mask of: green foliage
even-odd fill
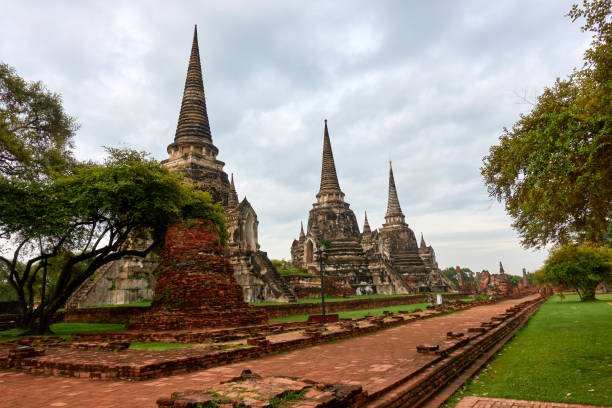
[[[536,278],[539,283],[576,289],[582,300],[594,300],[596,287],[601,283],[612,283],[612,249],[606,247],[587,244],[568,244],[553,249],[545,263],[543,268],[536,273]]]
[[[443,275],[451,281],[454,285],[458,285],[458,282],[456,270],[454,267],[447,267],[441,271]],[[470,276],[471,269],[467,268],[461,268],[460,273],[461,273],[462,281],[466,284],[470,283],[472,278]],[[474,278],[475,280],[475,273]]]
[[[14,256],[0,258],[9,269],[9,282],[12,278],[24,315],[22,324],[30,326],[41,311],[50,316],[60,307],[77,287],[103,265],[127,255],[144,256],[162,243],[168,225],[177,220],[193,218],[212,219],[224,243],[227,237],[222,207],[214,203],[210,194],[197,190],[192,185],[182,184],[179,176],[171,173],[159,162],[147,158],[145,153],[130,150],[108,149],[109,155],[103,166],[91,163],[75,165],[70,174],[47,179],[45,183],[12,183],[0,196],[0,235],[8,238],[15,250]],[[44,258],[50,263],[50,277],[54,279],[44,311],[35,308],[34,301],[38,292],[35,283],[39,280]],[[142,243],[141,248],[133,248],[127,243],[133,241]],[[15,260],[20,260],[24,266],[21,272]]]
[[[0,173],[5,181],[10,179],[39,180],[53,174],[62,174],[70,165],[73,160],[71,152],[73,136],[78,127],[75,120],[64,112],[60,95],[51,92],[40,82],[27,82],[16,74],[14,69],[4,63],[0,63]]]
[[[292,401],[298,401],[312,388],[308,387],[299,392],[291,391],[287,391],[279,395],[274,397],[269,400],[269,406],[272,408],[279,408],[293,406]]]
[[[575,71],[564,80],[557,79],[553,86],[546,88],[529,113],[522,115],[511,129],[504,129],[498,145],[492,146],[481,170],[490,195],[505,203],[506,212],[514,219],[513,226],[518,232],[525,247],[542,247],[549,243],[558,243],[590,241],[604,244],[604,236],[610,222],[612,194],[612,167],[609,162],[612,155],[612,15],[612,0],[584,1],[582,8],[574,5],[569,15],[573,20],[585,17],[586,23],[581,29],[594,32],[592,46],[585,52],[583,68]]]
[[[504,398],[602,406],[609,406],[612,399],[612,367],[610,363],[610,344],[612,344],[612,307],[606,303],[612,301],[612,295],[604,295],[600,301],[592,302],[580,302],[577,295],[570,295],[563,299],[555,295],[539,309],[513,339],[498,352],[496,358],[472,380],[453,395],[444,407],[454,406],[457,401],[468,395],[485,395],[492,398]]]
[[[279,273],[283,276],[305,276],[312,277],[313,275],[307,272],[305,269],[297,267],[293,267],[289,261],[284,260],[279,260],[273,259],[271,261],[274,266]]]
[[[125,325],[121,324],[87,323],[56,323],[51,325],[51,330],[53,334],[58,336],[67,337],[72,334],[79,333],[98,332],[118,330],[125,330]],[[11,330],[0,331],[0,341],[13,340],[27,334],[25,330],[21,329],[9,329]]]
[[[145,350],[162,351],[188,347],[195,345],[190,343],[175,343],[153,342],[132,342],[128,348],[138,350]]]
[[[380,308],[349,311],[334,313],[339,315],[339,318],[359,318],[368,315],[374,316],[383,314],[384,311],[389,311],[397,314],[400,311],[411,311],[417,309],[425,309],[430,303],[417,303],[419,304],[414,304],[384,307]],[[288,317],[270,319],[271,322],[282,322],[305,321],[307,320],[309,315],[296,315],[294,316],[286,316]]]

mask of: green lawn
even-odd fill
[[[577,295],[567,295],[564,300],[555,295],[535,313],[527,324],[519,331],[514,339],[503,347],[494,360],[473,379],[452,396],[446,407],[454,406],[464,395],[479,395],[491,397],[612,406],[612,306],[606,302],[612,302],[612,295],[597,295],[598,301],[590,302],[580,302]]]
[[[328,312],[328,314],[339,314],[339,318],[357,318],[365,316],[369,314],[372,315],[379,315],[383,313],[383,311],[390,311],[396,313],[401,310],[411,311],[418,308],[425,309],[429,303],[419,303],[417,304],[393,306],[380,308],[350,311],[336,313]],[[306,321],[309,315],[296,315],[280,318],[270,319],[271,322],[283,322],[302,321]]]
[[[124,330],[125,326],[122,324],[103,324],[81,323],[55,323],[50,326],[53,335],[66,337],[74,333],[97,332],[115,330]],[[0,341],[5,340],[13,340],[19,338],[24,332],[24,330],[18,329],[8,329],[10,330],[0,331]]]
[[[126,304],[103,305],[97,305],[85,307],[85,309],[96,308],[107,308],[128,307],[150,307],[152,302],[150,301],[152,300],[144,300],[144,301]]]
[[[132,342],[129,348],[139,350],[146,350],[161,351],[181,348],[188,347],[195,344],[183,343],[174,343],[152,342]]]
[[[360,295],[353,296],[347,297],[325,296],[325,301],[345,301],[361,299],[366,299],[383,298],[403,296],[419,296],[424,294],[422,293],[420,294],[411,294],[413,295],[400,294],[386,295],[382,294]],[[298,303],[320,303],[322,298],[305,298],[303,299],[298,299]],[[263,305],[269,305],[288,304],[284,302],[253,302],[249,304],[256,306]]]

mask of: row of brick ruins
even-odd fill
[[[293,263],[312,271],[317,269],[317,245],[322,239],[330,242],[326,264],[327,273],[334,275],[348,293],[408,293],[426,290],[446,291],[453,287],[439,272],[433,249],[421,240],[421,247],[417,246],[414,234],[405,222],[398,202],[392,171],[390,172],[389,201],[386,222],[379,231],[371,231],[366,220],[363,233],[359,232],[355,216],[338,185],[327,125],[325,129],[321,189],[310,213],[307,235],[302,233],[291,249]],[[223,169],[225,163],[217,159],[218,149],[213,143],[206,106],[196,27],[194,34],[181,107],[174,141],[167,148],[169,158],[163,162],[170,170],[182,174],[184,179],[211,193],[212,197],[224,206],[229,235],[228,255],[233,266],[235,278],[242,288],[245,301],[296,301],[296,295],[290,281],[284,280],[259,246],[257,232],[258,227],[257,214],[246,197],[239,201],[233,177],[229,178]],[[95,305],[132,303],[153,298],[156,282],[156,271],[160,266],[159,256],[150,255],[146,258],[128,258],[108,264],[99,270],[93,279],[86,281],[68,301],[67,307],[83,307]],[[139,246],[138,240],[134,240],[130,245]]]

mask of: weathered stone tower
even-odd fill
[[[320,189],[316,196],[317,200],[310,211],[308,221],[306,233],[302,239],[302,229],[299,240],[295,240],[291,250],[294,265],[302,267],[311,271],[319,271],[319,266],[317,249],[321,243],[325,243],[326,247],[325,272],[329,274],[348,276],[352,285],[361,288],[365,293],[374,291],[372,277],[368,267],[367,260],[360,244],[361,236],[356,218],[348,203],[344,201],[345,194],[341,191],[338,181],[327,123],[325,119]]]
[[[405,277],[408,282],[413,283],[412,281],[420,275],[427,274],[427,270],[423,260],[419,257],[417,244],[414,232],[409,227],[405,222],[405,217],[401,209],[396,189],[392,167],[390,162],[389,174],[388,197],[388,204],[385,218],[385,222],[379,232],[385,249],[388,254],[394,269]]]
[[[257,233],[258,226],[257,215],[246,197],[239,201],[233,178],[231,182],[223,169],[225,163],[217,159],[219,149],[213,144],[206,104],[196,27],[194,32],[180,112],[174,140],[167,148],[169,158],[161,162],[171,171],[180,173],[186,182],[197,184],[199,189],[209,192],[215,201],[223,204],[229,234],[228,247],[235,278],[242,288],[245,301],[296,301],[293,291],[285,283],[264,252],[260,251]],[[153,254],[144,258],[124,258],[99,271],[97,279],[87,281],[77,290],[68,303],[72,307],[135,302],[151,298],[156,283],[153,272],[159,265],[159,258]]]
[[[439,269],[434,250],[432,246],[427,246],[423,237],[423,235],[421,232],[421,239],[418,251],[419,255],[425,264],[426,267],[431,270]]]
[[[433,248],[426,246],[422,238],[421,243],[422,249],[419,249],[414,232],[409,227],[400,206],[391,163],[390,162],[389,173],[388,200],[387,211],[385,217],[385,222],[379,232],[380,239],[383,247],[383,252],[388,258],[394,271],[400,274],[409,286],[420,292],[431,291],[448,291],[454,286],[439,272]]]
[[[196,27],[194,34],[181,108],[174,140],[167,148],[169,158],[162,163],[172,171],[181,173],[187,181],[195,184],[201,189],[210,193],[216,201],[221,202],[224,207],[229,235],[228,245],[236,279],[243,289],[245,301],[294,301],[295,297],[291,290],[285,283],[264,252],[260,251],[257,232],[258,228],[257,214],[246,198],[239,202],[233,176],[230,181],[223,169],[225,163],[217,159],[219,150],[213,143],[206,106]]]

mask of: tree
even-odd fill
[[[456,268],[454,267],[447,267],[441,271],[443,275],[447,278],[456,286],[458,285],[458,281],[457,277]],[[472,277],[470,277],[471,269],[467,268],[461,268],[460,270],[463,283],[468,284],[474,283],[472,281]],[[475,279],[475,274],[473,274],[473,279]]]
[[[543,268],[536,272],[535,277],[540,284],[547,284],[569,288],[574,288],[578,293],[582,301],[594,300],[596,287],[602,283],[612,283],[612,249],[602,246],[598,246],[587,243],[585,244],[569,244],[557,247],[552,250]]]
[[[576,70],[564,80],[557,79],[553,86],[545,88],[530,112],[521,116],[511,129],[504,128],[499,145],[492,146],[481,170],[490,195],[505,203],[506,210],[513,219],[513,226],[521,237],[523,246],[541,248],[547,244],[590,241],[604,244],[604,237],[612,216],[612,168],[610,162],[612,148],[612,0],[584,0],[582,7],[575,4],[568,14],[574,21],[580,18],[587,19],[581,30],[594,32],[591,47],[585,52],[583,69]]]
[[[227,237],[222,209],[218,204],[214,204],[209,194],[195,189],[192,185],[182,184],[178,175],[171,173],[157,161],[146,158],[146,154],[128,150],[109,149],[110,156],[103,165],[85,164],[76,165],[69,175],[53,178],[51,182],[33,185],[28,184],[25,188],[8,190],[6,195],[0,197],[0,228],[12,237],[13,255],[0,257],[9,270],[9,282],[16,292],[22,315],[21,325],[34,331],[38,328],[37,319],[42,319],[41,326],[47,329],[51,318],[74,291],[100,267],[127,255],[144,256],[161,244],[168,225],[177,220],[187,218],[203,218],[213,220],[221,235],[224,244]],[[36,290],[34,285],[49,264],[59,272],[44,305],[35,306]],[[146,237],[147,245],[141,249],[134,249],[130,246],[131,240],[138,237]]]
[[[78,127],[75,119],[64,112],[60,95],[51,92],[40,82],[27,82],[17,75],[14,69],[0,62],[0,174],[4,179],[39,180],[51,174],[63,173],[69,167],[73,160],[71,149],[73,145],[72,139]]]

